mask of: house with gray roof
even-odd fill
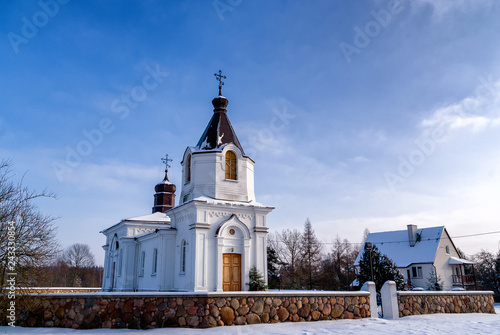
[[[450,290],[454,288],[475,288],[475,279],[473,266],[474,262],[462,258],[444,226],[424,228],[418,228],[417,225],[409,224],[405,230],[370,233],[364,241],[364,245],[369,242],[376,246],[381,254],[387,255],[395,264],[409,286],[426,288],[428,284],[428,278],[434,274],[440,277],[443,283],[443,290]],[[356,258],[354,265],[359,271],[359,262],[363,253],[363,249]]]

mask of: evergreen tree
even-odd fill
[[[271,247],[267,247],[267,260],[268,278],[268,282],[269,288],[274,289],[280,288],[280,276],[278,272],[278,266],[281,264],[278,258],[276,251]]]
[[[435,274],[434,270],[432,270],[427,279],[427,290],[432,291],[442,291],[443,289],[443,281],[441,277],[440,276]]]
[[[381,254],[377,247],[374,244],[371,253],[374,280],[378,292],[386,281],[390,280],[395,282],[398,290],[402,290],[404,287],[404,277],[401,275],[393,261],[385,255]],[[360,269],[359,273],[356,277],[360,285],[361,285],[367,281],[371,281],[370,251],[366,250],[362,250],[363,253],[359,263]]]
[[[313,289],[316,283],[317,279],[317,275],[319,272],[321,261],[321,257],[322,247],[317,238],[312,227],[312,225],[309,219],[306,219],[304,226],[304,232],[302,235],[302,251],[303,267],[303,271],[306,276],[306,287],[309,289]]]
[[[333,263],[333,259],[330,254],[322,260],[321,265],[321,270],[319,274],[319,288],[323,290],[341,290],[342,286],[341,282],[336,270],[335,264]]]
[[[266,285],[262,275],[257,269],[254,265],[250,270],[249,275],[250,282],[248,283],[250,292],[251,291],[262,291],[267,290],[267,285]]]

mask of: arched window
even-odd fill
[[[123,250],[120,250],[119,254],[118,269],[118,276],[121,276],[122,272],[123,262]]]
[[[184,240],[182,240],[181,245],[180,271],[181,273],[185,273],[186,269],[186,260],[187,242]]]
[[[140,269],[139,276],[142,277],[144,276],[145,259],[145,251],[142,251],[141,254],[140,265]]]
[[[237,180],[237,162],[235,153],[231,151],[227,151],[225,158],[225,179],[233,180]]]
[[[191,179],[191,155],[189,155],[187,159],[186,168],[186,183],[189,183]]]
[[[153,253],[152,273],[152,275],[156,275],[157,271],[157,264],[158,256],[158,252],[157,248],[154,248]]]

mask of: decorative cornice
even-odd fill
[[[229,218],[232,215],[236,215],[240,220],[243,219],[253,219],[254,217],[254,215],[253,214],[241,213],[233,213],[225,211],[209,211],[208,213],[210,217],[225,217]]]
[[[190,230],[195,229],[210,229],[210,224],[201,222],[199,222],[189,225],[190,229]]]
[[[268,233],[269,228],[267,227],[254,227],[254,232],[257,233]]]

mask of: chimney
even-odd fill
[[[410,224],[406,226],[408,231],[409,243],[410,247],[414,247],[416,243],[417,233],[417,225],[411,224]]]

